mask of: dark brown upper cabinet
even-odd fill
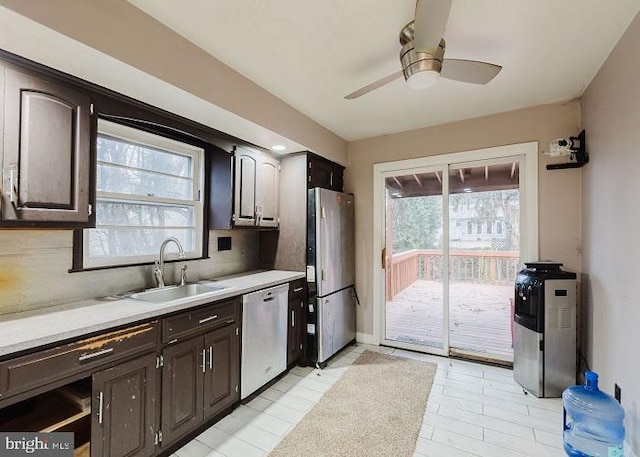
[[[93,150],[91,143],[92,120],[90,96],[64,85],[10,64],[2,64],[0,68],[2,74],[0,81],[4,83],[0,92],[0,103],[3,107],[4,127],[2,134],[2,187],[0,224],[7,226],[32,226],[87,227],[94,223],[90,187]]]
[[[323,158],[312,153],[307,153],[308,173],[308,183],[307,187],[310,188],[319,187],[341,192],[343,191],[343,182],[344,167],[336,163]]]
[[[235,152],[234,207],[234,214],[233,221],[236,226],[278,227],[279,174],[279,161],[265,153],[248,149],[249,148],[238,147]]]
[[[279,222],[280,165],[279,160],[266,153],[237,145],[232,154],[217,149],[212,151],[210,177],[210,208],[209,215],[211,229],[228,229],[234,227],[245,227],[278,228]]]

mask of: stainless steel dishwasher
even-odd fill
[[[281,373],[286,369],[287,349],[287,305],[289,285],[286,284],[243,295],[241,369],[241,399],[245,398]]]

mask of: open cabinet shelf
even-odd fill
[[[87,378],[61,388],[37,396],[0,410],[0,432],[22,432],[26,431],[47,433],[60,432],[73,432],[75,440],[74,457],[88,457],[90,453],[89,449],[91,410],[90,406],[91,394],[91,379]]]

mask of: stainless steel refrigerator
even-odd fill
[[[354,204],[353,195],[333,191],[321,188],[308,189],[307,278],[309,297],[307,320],[307,359],[309,365],[323,368],[330,357],[355,339],[356,331],[355,257]]]

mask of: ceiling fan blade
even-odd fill
[[[486,84],[492,80],[501,70],[501,66],[484,62],[478,61],[459,59],[444,59],[442,64],[441,77],[448,79],[469,83],[478,84]]]
[[[359,97],[376,89],[385,85],[402,76],[403,72],[399,71],[378,80],[349,94],[344,97],[346,99],[354,99]]]
[[[452,0],[417,0],[414,22],[414,46],[416,52],[423,52],[431,54],[435,54],[445,29],[449,17]]]

